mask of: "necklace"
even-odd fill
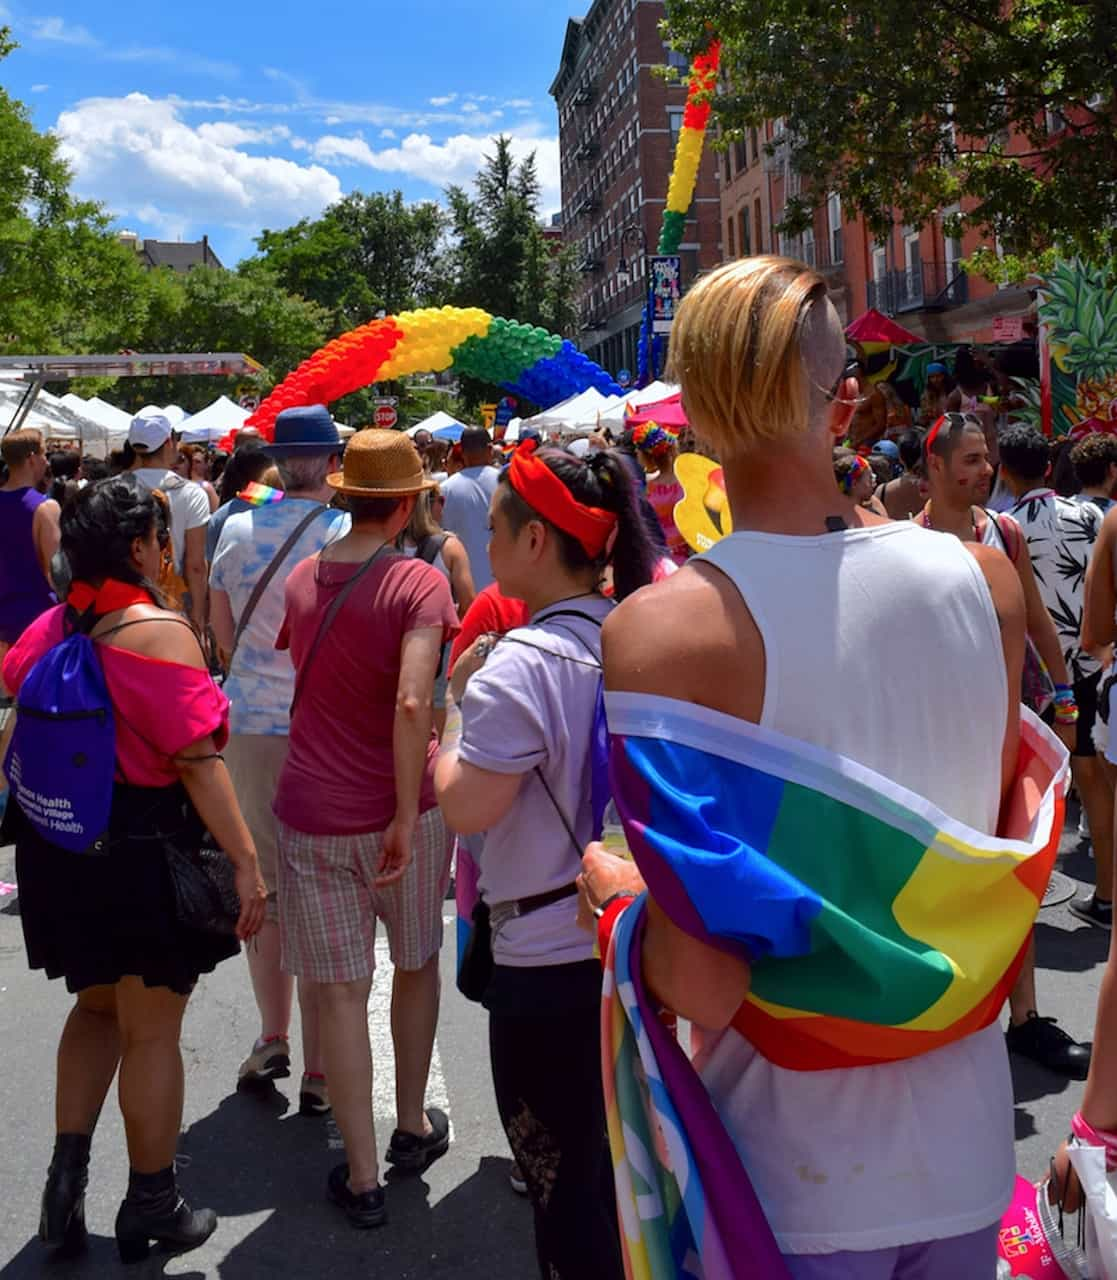
[[[920,515],[918,522],[924,528],[934,531],[934,526],[931,519],[932,504],[929,500],[924,509]],[[977,520],[971,505],[969,515],[970,513],[971,530],[974,541],[980,541]]]

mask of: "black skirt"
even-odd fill
[[[20,913],[30,968],[45,970],[49,979],[64,977],[71,993],[96,985],[113,985],[126,975],[139,976],[148,987],[165,987],[187,996],[202,973],[210,972],[222,961],[238,953],[239,945],[235,937],[186,929],[178,922],[164,849],[166,841],[180,836],[188,824],[184,789],[178,784],[163,788],[143,788],[117,783],[114,788],[108,852],[102,855],[70,853],[43,839],[28,822],[17,815],[15,838]]]

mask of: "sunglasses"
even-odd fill
[[[934,443],[943,430],[949,435],[958,430],[969,427],[984,431],[981,421],[973,414],[956,411],[948,411],[941,415],[931,428],[924,442],[924,451],[925,457],[929,457]]]

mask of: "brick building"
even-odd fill
[[[580,346],[614,375],[623,368],[634,370],[647,285],[644,251],[654,253],[660,232],[677,136],[681,128],[686,96],[685,82],[671,86],[655,75],[653,68],[666,64],[685,69],[687,61],[665,48],[657,27],[666,14],[662,0],[594,0],[585,18],[568,22],[559,69],[550,91],[558,106],[564,236],[578,248],[583,279],[580,302],[583,327]],[[707,152],[703,160],[681,250],[684,289],[702,271],[721,261],[721,221],[715,157]],[[633,276],[626,286],[617,277],[622,255]]]
[[[948,208],[933,224],[917,230],[897,222],[885,242],[876,242],[861,217],[847,222],[836,194],[819,200],[812,229],[799,237],[786,237],[775,231],[789,197],[799,194],[798,176],[790,162],[779,120],[749,133],[744,143],[731,144],[718,158],[725,259],[751,254],[780,252],[812,264],[827,278],[835,306],[846,325],[872,307],[895,319],[905,327],[930,342],[990,341],[994,317],[1025,316],[1033,305],[1029,291],[1013,287],[1002,288],[962,271],[959,263],[986,242],[973,230],[958,240],[945,235],[943,219],[958,211]]]

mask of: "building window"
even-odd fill
[[[735,164],[738,172],[742,172],[747,169],[748,163],[745,144],[742,140],[734,145],[734,152]]]
[[[803,233],[801,239],[801,258],[803,262],[812,267],[816,265],[816,258],[814,232],[813,227],[809,227]]]
[[[872,276],[874,283],[880,284],[885,278],[887,271],[887,249],[885,245],[878,245],[873,248],[872,255]]]
[[[672,153],[675,150],[682,127],[684,113],[683,109],[677,109],[671,108],[667,113]],[[726,164],[728,167],[729,160],[727,153],[726,158]]]
[[[921,281],[920,233],[918,228],[907,226],[903,231],[905,269],[913,286]]]
[[[750,222],[750,212],[747,205],[740,210],[740,250],[741,256],[749,256],[752,251],[751,247],[752,241]]]
[[[667,65],[672,68],[684,72],[690,71],[690,63],[686,55],[678,52],[672,49],[667,49]]]
[[[948,285],[960,272],[959,263],[963,256],[963,248],[961,239],[947,234],[944,226],[944,259],[946,266],[946,274]],[[944,225],[946,220],[960,215],[960,206],[956,204],[943,211]]]
[[[735,222],[733,217],[730,217],[727,223],[726,232],[726,244],[727,258],[731,260],[736,258],[735,233]]]
[[[728,186],[732,178],[730,150],[727,148],[723,154],[723,165],[724,185]],[[677,141],[677,134],[674,135],[672,145]]]
[[[843,224],[840,197],[835,193],[830,193],[827,202],[827,214],[830,243],[831,262],[838,265],[844,261],[844,247]]]
[[[755,239],[756,249],[758,253],[763,253],[763,237],[762,206],[759,196],[754,200],[753,220],[755,231]]]
[[[760,151],[759,134],[758,129],[754,127],[750,130],[751,153],[752,164],[756,164],[760,158]]]

